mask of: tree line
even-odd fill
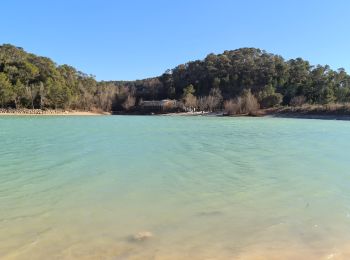
[[[159,77],[143,80],[127,82],[113,82],[117,85],[121,84],[130,88],[137,98],[152,99],[158,100],[167,98],[182,100],[186,107],[195,107],[201,110],[221,109],[226,104],[249,104],[254,107],[267,108],[279,105],[299,106],[306,103],[313,104],[345,103],[350,102],[350,77],[342,67],[334,71],[327,65],[323,66],[319,65],[313,66],[307,61],[301,58],[286,60],[282,57],[256,48],[242,48],[231,51],[226,51],[220,55],[210,54],[204,59],[193,61],[178,66],[173,69],[167,71]],[[237,110],[247,110],[245,107]],[[251,101],[242,102],[247,99]],[[251,100],[255,98],[256,102]]]
[[[235,107],[239,104],[247,104],[243,100],[255,98],[260,107],[266,108],[281,104],[296,106],[306,103],[315,104],[343,103],[350,102],[350,77],[343,68],[332,70],[329,66],[313,65],[301,58],[285,60],[281,56],[272,54],[256,48],[243,48],[218,54],[209,54],[205,59],[193,61],[178,66],[155,78],[132,81],[119,81],[99,82],[91,75],[85,74],[68,65],[58,65],[48,58],[25,52],[22,48],[5,44],[0,46],[0,106],[18,108],[53,108],[89,110],[96,109],[107,111],[129,110],[136,107],[140,100],[150,100],[173,99],[181,100],[185,107],[207,110],[213,110],[227,106]]]
[[[116,90],[115,85],[102,84],[97,82],[93,76],[85,74],[68,65],[57,65],[50,59],[25,52],[22,48],[16,47],[8,44],[0,45],[0,106],[16,108],[67,109],[92,110],[94,109],[111,110]]]

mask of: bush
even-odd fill
[[[227,115],[230,115],[241,114],[241,110],[242,100],[240,97],[237,98],[225,101],[224,104],[224,110]]]
[[[240,114],[250,114],[254,112],[259,109],[259,104],[257,100],[250,90],[243,92],[243,95],[232,100],[229,100],[224,102],[224,107],[225,113],[229,115]]]
[[[249,114],[259,109],[259,104],[255,96],[252,94],[250,88],[248,91],[244,91],[242,98],[241,113],[244,113]]]
[[[296,107],[298,106],[302,106],[304,103],[305,105],[306,99],[304,96],[296,96],[292,98],[289,104],[292,106]]]
[[[278,105],[281,104],[283,97],[280,93],[276,93],[269,95],[264,98],[260,101],[261,108],[270,108]]]

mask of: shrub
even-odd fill
[[[250,90],[243,92],[243,95],[232,100],[233,99],[224,102],[224,107],[225,113],[229,115],[240,114],[250,114],[254,112],[259,109],[259,104],[257,100]]]
[[[254,112],[260,108],[258,107],[260,107],[258,102],[254,95],[251,92],[251,90],[247,90],[249,91],[244,91],[242,98],[241,112],[244,113],[248,114],[252,112]]]
[[[296,107],[298,106],[302,106],[304,103],[305,105],[306,99],[304,96],[296,96],[291,99],[289,104],[292,106]]]
[[[260,102],[261,107],[264,108],[270,108],[278,105],[281,104],[283,97],[280,93],[274,93],[272,94],[267,96],[263,98]]]
[[[230,115],[241,114],[241,109],[242,99],[239,97],[237,98],[225,101],[224,104],[224,110],[227,115]]]

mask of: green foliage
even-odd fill
[[[328,88],[326,87],[323,91],[321,100],[322,104],[329,104],[334,102],[335,101],[335,97],[334,92],[332,88]]]
[[[303,96],[296,96],[294,97],[290,100],[289,105],[293,106],[295,107],[304,105],[306,102],[306,98]]]
[[[212,111],[222,107],[224,100],[234,100],[239,97],[247,97],[246,93],[250,92],[248,100],[252,99],[251,106],[255,107],[255,97],[262,107],[271,107],[281,103],[285,105],[293,103],[327,104],[335,102],[350,102],[350,77],[342,68],[335,71],[328,66],[311,66],[309,62],[299,58],[286,61],[280,56],[268,53],[262,50],[253,48],[244,48],[225,52],[217,55],[209,54],[205,59],[193,61],[180,65],[158,77],[135,81],[103,82],[97,82],[93,76],[85,74],[68,65],[62,65],[58,66],[49,58],[37,56],[26,52],[22,49],[8,44],[0,45],[0,105],[18,108],[56,108],[89,110],[93,109],[114,110],[125,109],[126,100],[130,104],[142,99],[146,100],[177,99],[187,100],[192,108],[196,104],[201,109]],[[232,101],[230,104],[238,105]]]
[[[185,97],[190,94],[193,95],[195,92],[194,86],[191,84],[189,85],[185,88],[183,90],[183,97]]]
[[[281,104],[283,99],[283,96],[279,93],[273,93],[273,94],[266,96],[259,102],[262,109],[263,108],[270,108]]]
[[[28,108],[48,108],[77,109],[88,110],[94,108],[101,108],[100,106],[111,109],[111,99],[110,95],[114,97],[114,91],[108,91],[106,92],[100,91],[104,86],[96,81],[93,76],[85,74],[68,65],[57,66],[53,61],[45,57],[40,57],[26,52],[22,49],[8,44],[0,45],[0,101],[2,106],[11,106],[17,108],[21,107]]]
[[[279,93],[275,93],[275,88],[271,85],[273,84],[268,84],[257,94],[259,103],[262,109],[263,108],[270,108],[275,106],[281,104],[283,99],[283,95]]]
[[[220,89],[224,100],[233,99],[241,95],[242,91],[250,89],[260,102],[269,96],[271,96],[267,101],[272,101],[279,102],[280,96],[274,93],[280,93],[283,97],[283,104],[289,104],[292,98],[298,96],[305,96],[306,102],[311,103],[347,102],[349,100],[350,78],[343,68],[336,71],[332,70],[327,66],[311,66],[309,62],[299,58],[286,61],[280,56],[268,53],[259,49],[249,48],[243,48],[232,51],[226,51],[219,55],[210,54],[203,60],[192,61],[178,66],[172,70],[168,71],[159,78],[164,87],[171,85],[176,91],[176,93],[184,93],[189,85],[196,86],[196,95],[199,97],[207,96],[211,88],[215,88]]]
[[[0,103],[2,107],[3,107],[10,102],[13,96],[13,91],[12,86],[6,74],[4,73],[0,73]]]

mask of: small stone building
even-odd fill
[[[152,111],[160,111],[158,112],[165,111],[170,111],[177,108],[179,104],[178,104],[179,102],[175,100],[165,99],[163,100],[159,100],[145,101],[141,101],[140,104],[139,104],[142,109]]]

